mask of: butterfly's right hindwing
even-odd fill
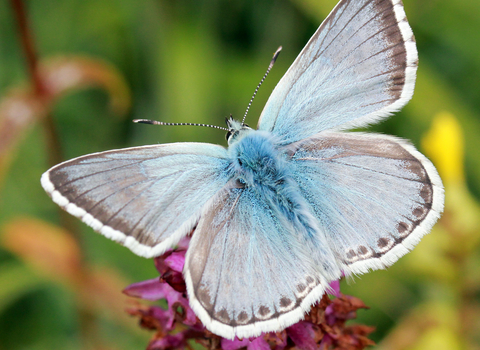
[[[44,174],[41,181],[44,188],[54,201],[74,216],[78,217],[97,231],[108,237],[125,245],[138,255],[149,257],[160,255],[193,229],[199,218],[201,208],[228,182],[227,170],[228,166],[227,151],[221,146],[197,143],[177,143],[163,145],[139,147],[103,152],[80,157],[55,166]]]
[[[295,168],[294,176],[318,223],[336,257],[338,264],[346,274],[366,273],[370,270],[385,268],[391,265],[413,248],[432,227],[439,217],[443,209],[444,198],[443,185],[436,170],[430,161],[404,140],[389,136],[357,133],[324,133],[288,146],[292,155],[292,164]]]

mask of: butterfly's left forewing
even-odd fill
[[[227,167],[228,169],[227,152],[222,146],[198,143],[178,143],[172,144],[138,147],[97,153],[77,158],[60,164],[47,171],[42,177],[41,181],[44,188],[54,201],[70,213],[79,218],[100,233],[128,247],[136,254],[147,257],[160,255],[193,229],[198,220],[202,207],[228,182]]]

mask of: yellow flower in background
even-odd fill
[[[437,114],[434,118],[431,129],[426,134],[422,141],[422,148],[436,166],[443,181],[447,185],[453,182],[464,182],[464,169],[463,165],[464,153],[464,141],[462,128],[455,116],[448,112],[442,112]]]
[[[469,191],[464,171],[464,136],[461,124],[453,114],[448,112],[441,112],[434,116],[431,128],[427,131],[422,141],[422,149],[435,165],[445,186],[445,209],[442,217],[429,235],[424,238],[417,248],[400,261],[400,273],[421,276],[424,281],[423,285],[424,301],[413,307],[379,344],[378,350],[399,350],[403,349],[416,350],[458,350],[469,349],[478,337],[480,315],[477,298],[480,284],[480,275],[477,270],[480,265],[480,256],[478,252],[480,245],[480,206],[475,198]]]
[[[469,190],[466,181],[464,171],[464,139],[462,127],[458,120],[452,113],[445,111],[437,114],[433,119],[432,126],[422,140],[422,147],[426,155],[430,158],[437,168],[444,184],[445,188],[445,211],[443,216],[448,218],[448,229],[451,236],[454,232],[455,240],[449,244],[451,250],[457,250],[465,253],[475,250],[480,240],[480,206]]]
[[[464,170],[464,139],[462,127],[457,118],[451,113],[445,111],[437,114],[434,118],[431,129],[428,131],[422,140],[422,147],[426,155],[430,158],[437,168],[444,184],[445,188],[445,212],[443,216],[447,216],[451,217],[450,224],[460,236],[473,238],[474,241],[466,240],[462,244],[458,243],[456,246],[467,248],[463,245],[471,246],[469,250],[474,248],[480,238],[480,207],[477,201],[470,193],[465,179]]]

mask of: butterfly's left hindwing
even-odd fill
[[[228,165],[226,149],[221,146],[197,143],[178,143],[161,145],[140,147],[103,152],[80,157],[55,166],[44,174],[41,181],[44,188],[54,201],[70,213],[104,235],[125,245],[138,255],[149,257],[160,255],[193,229],[198,220],[201,208],[228,182],[227,169]]]
[[[191,306],[207,328],[216,334],[227,338],[259,336],[261,332],[278,331],[300,320],[313,303],[317,301],[325,291],[329,281],[340,278],[340,271],[337,267],[332,253],[325,242],[321,242],[321,236],[306,238],[301,227],[297,227],[282,214],[277,205],[272,205],[275,201],[273,194],[253,188],[239,188],[235,186],[227,187],[206,206],[189,246],[184,270]],[[314,259],[321,254],[325,258],[321,261]]]

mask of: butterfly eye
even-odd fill
[[[229,130],[226,134],[226,140],[228,141],[232,134],[231,130],[230,132]]]

